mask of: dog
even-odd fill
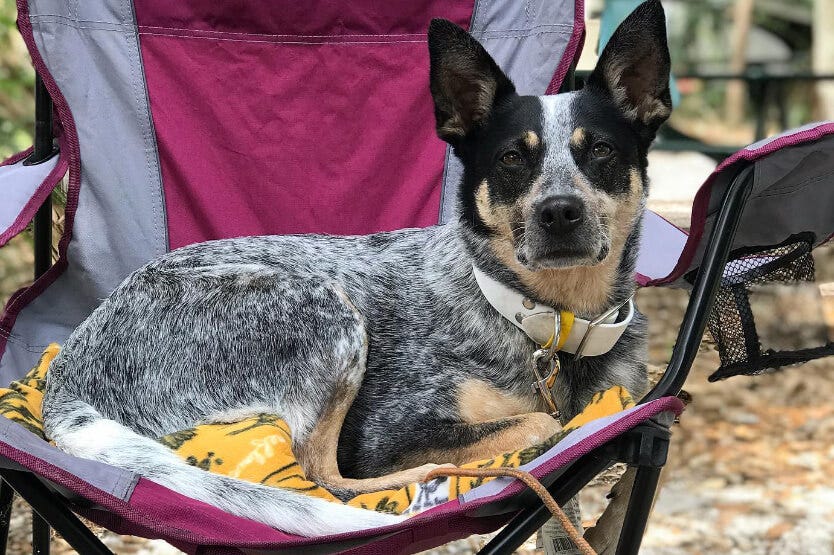
[[[582,91],[546,96],[522,96],[482,46],[464,30],[446,20],[433,20],[429,28],[430,86],[439,137],[449,143],[464,167],[455,220],[445,225],[360,236],[260,236],[212,241],[179,248],[134,271],[69,337],[48,371],[43,412],[46,434],[65,452],[128,469],[185,495],[297,535],[324,535],[392,524],[402,519],[210,473],[189,465],[153,438],[210,421],[231,421],[262,412],[280,415],[292,429],[294,451],[307,477],[331,490],[352,493],[396,487],[419,480],[439,463],[459,464],[530,446],[557,433],[561,422],[577,414],[596,392],[621,384],[635,395],[646,389],[646,322],[630,303],[642,213],[647,195],[647,151],[657,131],[670,114],[669,60],[661,2],[648,0],[615,33]],[[628,320],[607,352],[577,356],[554,348],[567,312],[588,322],[609,311],[608,323]],[[552,332],[549,348],[523,325],[527,315]],[[531,389],[538,369],[554,393]],[[500,312],[508,299],[520,301],[517,317]]]

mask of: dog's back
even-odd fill
[[[239,407],[264,405],[264,388],[287,387],[293,375],[306,380],[323,377],[304,376],[303,369],[288,369],[285,383],[263,383],[264,376],[281,376],[281,362],[294,359],[292,350],[314,350],[317,341],[311,336],[328,330],[304,330],[306,323],[319,320],[333,310],[326,291],[340,287],[366,318],[382,326],[392,318],[384,313],[391,307],[409,306],[395,301],[405,297],[412,306],[427,292],[424,252],[432,249],[436,258],[443,254],[433,247],[438,230],[411,230],[365,237],[269,236],[221,240],[188,246],[164,255],[131,274],[70,336],[50,368],[46,401],[47,408],[57,391],[83,399],[106,417],[153,438],[189,427],[208,417]],[[303,355],[314,358],[314,351]],[[316,399],[306,399],[317,406]]]

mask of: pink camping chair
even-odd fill
[[[33,367],[46,344],[62,341],[129,272],[170,249],[198,241],[243,235],[318,232],[354,234],[441,223],[448,218],[460,169],[434,133],[424,29],[432,17],[445,17],[471,30],[525,94],[558,93],[578,56],[583,36],[582,0],[395,0],[388,2],[320,0],[314,3],[268,0],[217,2],[150,0],[18,0],[18,24],[39,76],[38,129],[34,150],[11,157],[0,168],[0,247],[35,218],[37,281],[11,297],[0,321],[0,382],[9,383]],[[718,291],[749,284],[749,275],[724,265],[733,252],[759,253],[756,279],[768,278],[763,269],[788,266],[834,232],[834,189],[830,185],[834,124],[823,124],[748,148],[727,161],[708,179],[697,198],[690,236],[648,212],[639,267],[641,285],[679,285],[693,290],[667,374],[639,406],[585,425],[525,467],[564,504],[598,473],[618,460],[639,467],[617,553],[637,553],[669,442],[669,427],[683,405],[676,397],[694,358]],[[13,487],[37,512],[33,545],[42,554],[48,549],[48,523],[81,553],[110,553],[74,513],[117,532],[162,539],[190,553],[416,552],[471,534],[505,528],[483,551],[504,554],[516,548],[550,517],[546,509],[515,479],[497,479],[395,526],[332,537],[301,538],[228,514],[123,470],[65,454],[10,420],[0,417],[0,511],[8,509]],[[69,180],[63,233],[54,265],[50,260],[50,192],[67,172]],[[767,353],[750,347],[728,372],[754,373],[768,365]],[[830,344],[812,356],[832,353]]]

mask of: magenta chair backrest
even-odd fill
[[[460,169],[434,131],[433,109],[428,89],[428,57],[425,32],[432,17],[445,17],[471,30],[513,78],[521,94],[555,92],[579,50],[583,29],[581,0],[321,0],[301,2],[294,0],[18,0],[19,27],[54,101],[62,160],[51,175],[70,167],[65,233],[58,263],[32,287],[19,292],[8,305],[0,325],[0,382],[8,382],[30,368],[45,344],[62,340],[127,274],[155,256],[189,243],[232,236],[315,232],[357,234],[435,224],[451,216]]]

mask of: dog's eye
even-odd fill
[[[512,167],[516,167],[523,164],[523,159],[520,153],[514,150],[510,150],[502,155],[501,160],[502,164]]]
[[[598,142],[593,145],[592,149],[592,153],[594,157],[599,158],[604,158],[610,156],[613,152],[613,148],[606,143],[602,142]]]

